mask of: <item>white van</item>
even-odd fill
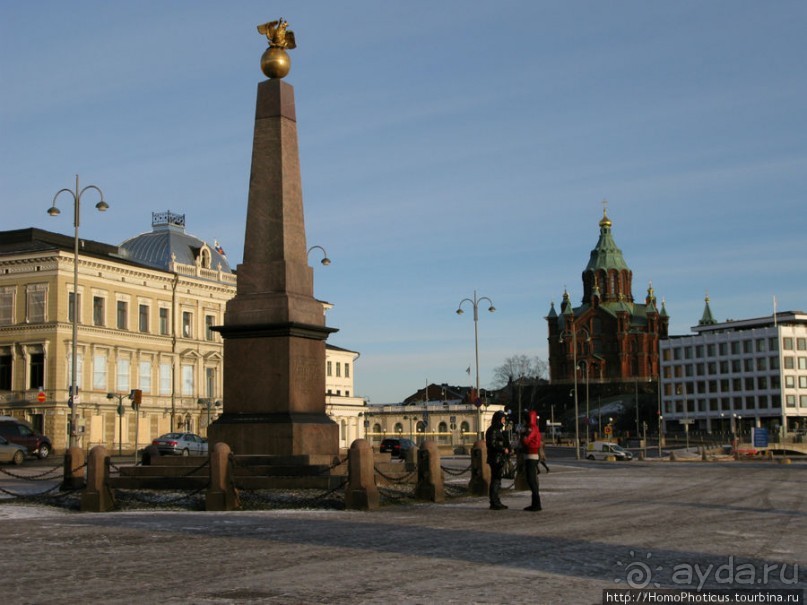
[[[610,455],[618,461],[625,460],[625,461],[632,460],[633,456],[631,452],[614,443],[598,441],[588,443],[586,450],[586,458],[590,460],[606,460]]]

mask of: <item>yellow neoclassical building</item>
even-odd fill
[[[74,238],[34,228],[0,232],[0,413],[26,419],[52,439],[55,450],[62,451],[69,445],[71,410],[68,405],[72,368],[73,318],[77,312],[76,415],[77,444],[86,449],[100,443],[115,451],[129,452],[174,429],[206,434],[206,427],[221,412],[223,347],[220,335],[210,328],[222,324],[226,302],[236,294],[236,279],[221,249],[185,232],[185,216],[170,212],[152,213],[152,229],[116,246],[88,240],[80,240],[77,288],[74,283]],[[353,362],[359,354],[334,347],[327,347],[333,375],[326,377],[328,406],[341,426],[343,447],[358,433],[357,423],[364,401],[353,393]],[[128,396],[133,388],[142,390],[142,403],[137,415]]]

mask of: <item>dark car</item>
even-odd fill
[[[163,435],[152,441],[152,445],[156,446],[161,454],[173,454],[185,456],[194,455],[206,455],[208,452],[208,445],[207,440],[193,433],[183,433],[176,432]]]
[[[52,445],[50,439],[35,429],[28,422],[8,416],[4,416],[0,418],[0,435],[11,442],[25,447],[30,455],[35,455],[42,459],[48,458],[52,450]]]
[[[396,438],[388,438],[382,440],[379,451],[382,453],[389,453],[394,457],[404,459],[408,450],[416,448],[416,444],[412,441],[408,439]]]

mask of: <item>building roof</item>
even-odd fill
[[[216,245],[210,246],[199,238],[185,232],[185,215],[168,212],[152,213],[152,231],[135,236],[123,242],[120,246],[121,253],[123,257],[154,268],[171,271],[170,265],[175,262],[187,265],[195,264],[201,250],[206,247],[210,253],[210,263],[208,268],[228,273],[232,272],[222,248]]]
[[[611,231],[612,222],[607,216],[605,208],[603,211],[603,217],[599,223],[600,229],[600,234],[599,239],[595,247],[591,252],[589,261],[584,271],[605,270],[615,269],[618,270],[628,270],[628,266],[623,257],[622,252],[617,246],[612,236]]]

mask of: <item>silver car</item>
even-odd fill
[[[208,445],[207,440],[193,433],[184,433],[175,432],[162,435],[152,441],[152,445],[156,446],[161,454],[170,454],[186,456],[193,455],[206,455],[208,452]]]
[[[12,462],[18,465],[23,463],[26,453],[26,448],[20,445],[10,442],[0,435],[0,462]]]

